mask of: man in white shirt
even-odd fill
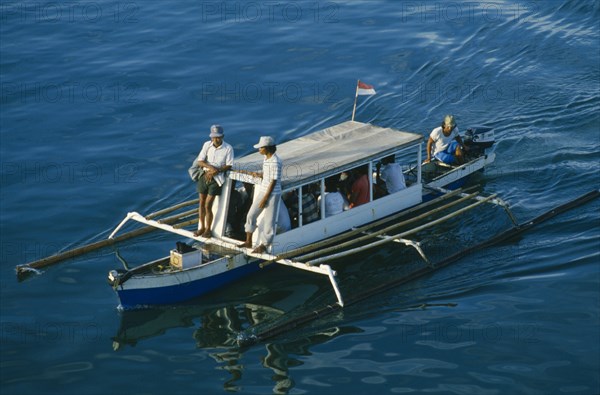
[[[344,211],[345,201],[343,195],[339,192],[338,187],[338,179],[335,175],[325,180],[325,194],[323,195],[325,200],[325,217],[327,217],[341,213]],[[321,195],[318,198],[318,206],[321,207]]]
[[[246,240],[240,247],[252,248],[252,236],[257,227],[257,218],[264,210],[262,228],[262,233],[258,238],[260,244],[252,251],[255,253],[264,253],[271,247],[273,239],[276,233],[276,226],[277,216],[282,190],[281,184],[282,172],[282,162],[276,153],[276,145],[274,139],[269,136],[261,136],[259,142],[254,146],[260,154],[264,156],[262,172],[254,172],[243,170],[238,172],[261,178],[262,180],[258,187],[258,191],[248,212],[245,226]]]
[[[211,229],[213,218],[212,207],[216,196],[220,195],[222,186],[225,179],[225,173],[232,168],[234,157],[234,152],[232,146],[223,140],[224,135],[223,128],[219,125],[213,125],[209,136],[211,140],[204,143],[202,149],[197,158],[198,165],[202,169],[202,173],[198,179],[197,184],[197,190],[199,194],[199,220],[198,229],[193,235],[208,238],[212,236]]]
[[[432,151],[433,146],[433,157],[447,164],[460,164],[464,163],[463,151],[465,148],[453,116],[451,115],[446,115],[441,126],[432,130],[427,145],[427,158],[424,163],[427,163],[431,161]]]
[[[380,189],[382,195],[391,194],[406,188],[405,178],[400,165],[395,162],[395,155],[391,155],[382,159],[381,163],[383,165],[382,169],[378,163],[377,167],[377,184]],[[379,181],[382,181],[381,186]]]

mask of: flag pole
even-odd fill
[[[354,121],[355,115],[355,113],[357,102],[358,93],[359,85],[360,80],[357,80],[356,91],[354,104],[352,114],[352,119],[350,120]]]

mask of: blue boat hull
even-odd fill
[[[211,277],[174,285],[161,287],[137,289],[126,289],[118,288],[116,291],[120,300],[121,307],[125,309],[131,309],[154,305],[167,305],[179,303],[204,295],[251,274],[256,272],[261,269],[257,263],[242,266]]]

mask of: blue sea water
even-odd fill
[[[357,78],[375,86],[376,96],[358,98],[357,120],[428,135],[446,113],[454,113],[461,128],[481,124],[495,129],[497,161],[477,180],[486,193],[499,193],[521,222],[600,186],[600,3],[596,1],[277,1],[33,1],[0,2],[1,275],[1,394],[182,394],[211,393],[370,394],[374,393],[533,394],[600,394],[600,204],[596,201],[567,212],[513,240],[476,253],[430,275],[405,284],[278,337],[250,347],[237,347],[235,342],[280,319],[283,312],[309,311],[331,301],[331,290],[323,279],[281,268],[242,281],[192,303],[170,308],[123,313],[105,279],[108,270],[122,266],[114,249],[109,248],[63,262],[23,282],[17,282],[13,267],[107,236],[129,210],[147,213],[195,197],[186,170],[214,123],[221,123],[238,156],[249,152],[261,133],[283,141],[350,119]],[[466,245],[507,226],[503,211],[487,209],[421,236],[441,257],[451,245]],[[356,292],[367,278],[375,282],[400,273],[406,248],[389,247],[336,264],[348,292]],[[132,265],[155,259],[174,245],[173,237],[152,234],[118,245],[120,255]]]

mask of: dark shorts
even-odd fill
[[[218,184],[214,179],[207,183],[204,176],[202,174],[197,181],[197,190],[199,194],[209,195],[213,196],[217,196],[221,194],[221,188]]]

